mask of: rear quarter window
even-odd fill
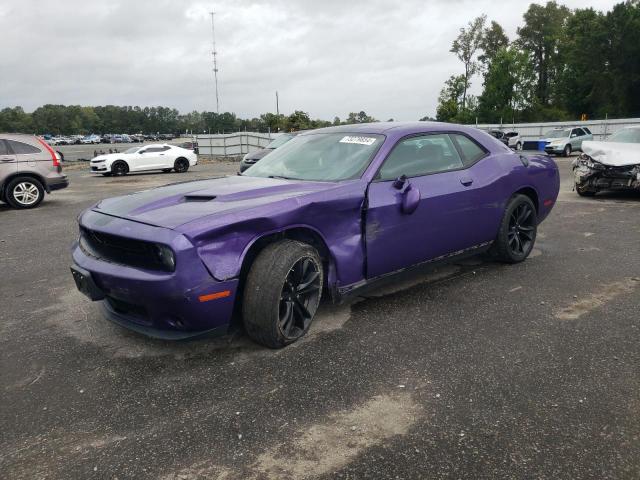
[[[12,150],[14,154],[18,155],[23,154],[33,154],[40,153],[41,150],[31,145],[22,142],[11,140],[5,140],[8,144],[10,149]]]
[[[462,159],[465,166],[469,166],[475,163],[486,155],[487,151],[477,143],[466,136],[461,134],[450,134],[456,143],[462,155]]]
[[[10,155],[11,153],[8,148],[7,145],[4,140],[0,139],[0,155]]]

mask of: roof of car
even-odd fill
[[[311,131],[308,133],[352,133],[375,134],[384,134],[393,131],[406,134],[428,130],[445,130],[454,127],[463,131],[472,127],[437,122],[381,122],[345,125],[323,128]]]

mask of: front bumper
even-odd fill
[[[560,154],[564,153],[564,146],[554,146],[548,145],[544,147],[544,151],[547,153],[552,154]]]
[[[575,185],[585,190],[596,192],[602,190],[640,190],[640,165],[614,166],[609,166],[597,163],[585,155],[581,156],[572,163]]]
[[[91,172],[100,173],[105,172],[109,171],[108,170],[105,163],[98,163],[96,164],[91,164],[90,166]]]
[[[73,265],[71,269],[77,288],[91,300],[102,302],[103,312],[107,319],[126,328],[151,337],[169,340],[179,340],[213,333],[223,334],[228,331],[233,315],[238,280],[218,281],[212,277],[198,256],[195,249],[183,236],[172,231],[135,223],[122,219],[106,220],[108,229],[100,228],[100,222],[105,223],[105,219],[96,218],[97,213],[93,212],[88,221],[81,217],[82,226],[116,235],[123,231],[135,232],[135,237],[144,241],[155,236],[157,241],[171,245],[176,254],[177,266],[174,272],[149,270],[110,262],[91,256],[76,241],[72,251]],[[176,237],[175,241],[171,241],[171,236]]]

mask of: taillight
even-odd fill
[[[55,151],[44,141],[40,138],[36,136],[37,139],[44,147],[49,153],[51,155],[54,167],[60,167],[60,162],[56,155]]]

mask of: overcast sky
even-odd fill
[[[434,115],[438,92],[449,75],[462,73],[462,66],[448,50],[460,27],[483,12],[501,24],[513,39],[529,1],[451,0],[356,1],[340,0],[201,1],[181,0],[66,0],[62,2],[27,0],[2,0],[0,7],[0,108],[19,105],[30,111],[45,103],[104,105],[172,106],[183,112],[194,110],[216,110],[211,59],[211,24],[209,12],[215,8],[221,111],[231,111],[244,118],[275,110],[275,90],[280,92],[280,111],[285,114],[300,108],[315,118],[347,117],[348,112],[364,110],[378,119],[415,120],[425,115]],[[567,0],[562,3],[572,8],[591,6],[599,10],[609,10],[617,1],[597,0]],[[480,79],[475,79],[474,90],[480,88]]]

